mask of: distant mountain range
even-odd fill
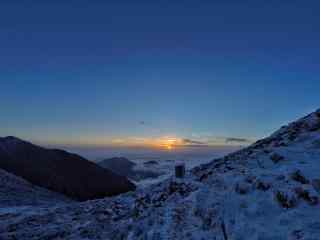
[[[133,162],[123,157],[114,157],[116,158],[112,158],[106,159],[98,163],[101,167],[108,169],[122,176],[124,176],[136,181],[138,181],[149,178],[155,178],[161,175],[163,173],[148,170],[136,169],[135,170],[136,163]]]
[[[84,200],[100,198],[107,196],[111,196],[130,191],[135,190],[135,185],[126,178],[93,163],[78,155],[69,153],[63,150],[51,149],[46,149],[14,137],[8,137],[0,138],[0,168],[23,178],[34,184],[63,194],[71,198],[79,200]]]

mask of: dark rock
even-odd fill
[[[257,189],[259,190],[266,191],[270,189],[271,185],[270,183],[265,182],[261,180],[258,180],[255,184]]]
[[[319,193],[320,193],[320,179],[313,179],[312,181],[312,185],[315,190]]]
[[[289,195],[283,192],[279,191],[277,191],[276,196],[276,198],[279,203],[283,208],[287,208],[287,209],[295,207],[297,204],[297,200],[294,195]]]
[[[179,183],[172,181],[174,182],[170,182],[168,190],[169,190],[169,195],[171,195],[177,192],[178,193],[183,196],[185,196],[189,194],[191,191],[192,193],[192,188],[188,185],[184,183]]]
[[[292,131],[290,132],[289,133],[288,138],[290,141],[294,141],[297,137],[297,135],[298,135],[296,131]]]
[[[277,145],[280,147],[287,147],[288,145],[288,144],[284,142],[281,142]]]
[[[199,181],[202,182],[208,178],[209,176],[213,174],[213,171],[208,171],[210,172],[205,173],[200,176]]]
[[[279,163],[279,162],[284,160],[284,157],[277,153],[273,153],[270,157],[271,160],[275,163]]]
[[[312,131],[319,131],[320,129],[320,121],[318,122],[311,127],[310,128],[309,130]]]
[[[160,164],[156,161],[152,160],[150,161],[144,162],[144,165],[156,165]]]
[[[266,149],[265,148],[264,153],[268,154],[272,152],[270,151],[272,150]]]
[[[253,183],[256,179],[256,177],[254,176],[249,176],[245,178],[245,181],[249,183]]]
[[[246,194],[250,191],[251,187],[248,183],[242,182],[238,183],[237,182],[235,189],[236,192],[242,195],[245,194]]]
[[[304,200],[310,204],[311,205],[317,205],[319,201],[318,197],[316,196],[312,196],[308,190],[301,188],[303,187],[297,187],[299,188],[295,188],[295,191],[298,197]]]
[[[309,180],[304,176],[303,175],[300,170],[298,170],[294,171],[291,175],[291,178],[294,180],[303,184],[309,184]]]
[[[276,180],[281,181],[285,180],[286,178],[286,176],[284,175],[278,175],[277,177],[276,175]]]

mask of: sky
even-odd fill
[[[37,1],[14,1],[1,0],[0,5],[0,136],[12,135],[40,143],[94,145],[163,145],[169,148],[173,145],[244,144],[267,135],[281,126],[320,107],[319,101],[320,83],[320,28],[319,1],[170,1]]]

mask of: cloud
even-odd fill
[[[247,143],[252,142],[248,139],[244,138],[238,138],[230,137],[225,139],[225,143]]]
[[[140,121],[139,124],[141,125],[145,125],[147,123],[144,121]]]
[[[207,145],[207,143],[199,141],[193,140],[188,138],[184,138],[183,140],[182,138],[182,143],[188,145]]]
[[[192,147],[197,148],[208,147],[211,145],[205,144],[185,144],[181,145],[176,145],[176,147]]]

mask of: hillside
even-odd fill
[[[0,238],[7,239],[52,239],[57,238],[72,239],[188,239],[245,240],[249,239],[260,240],[276,240],[320,239],[320,110],[284,127],[269,137],[259,141],[247,148],[193,169],[184,180],[170,179],[155,185],[129,193],[115,197],[75,204],[63,205],[57,208],[44,208],[31,214],[27,210],[12,214],[1,214]]]
[[[20,178],[1,169],[0,170],[0,208],[7,207],[27,206],[34,205],[36,206],[41,205],[48,205],[64,203],[71,203],[72,201],[64,196],[47,190],[34,185],[21,178]]]
[[[78,200],[85,200],[115,195],[136,189],[134,185],[124,177],[120,176],[93,163],[77,155],[60,150],[53,150],[40,147],[14,137],[0,138],[0,168],[23,178],[36,185],[61,193]]]

